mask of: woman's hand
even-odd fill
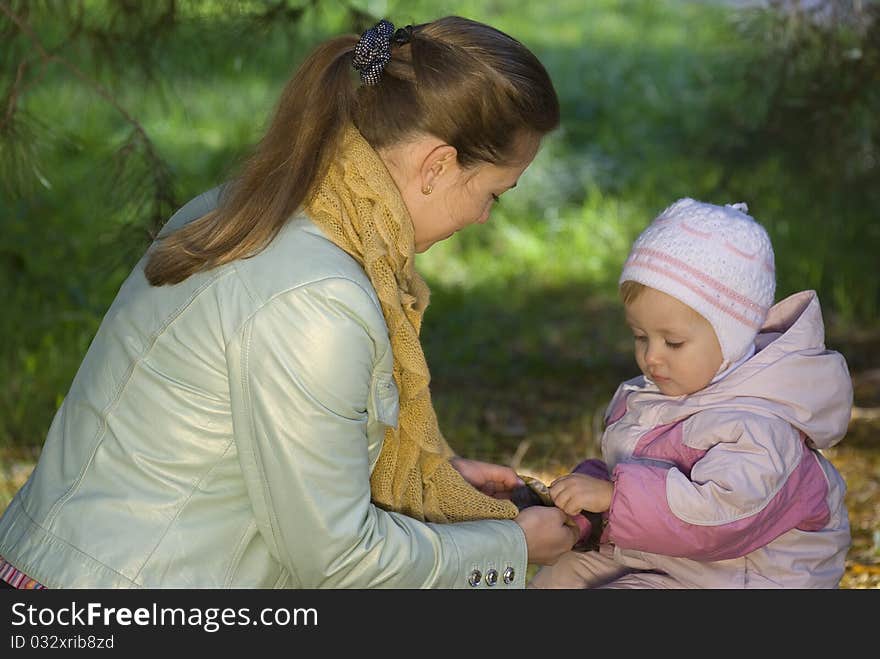
[[[570,550],[578,540],[580,532],[576,525],[571,523],[568,516],[557,507],[532,506],[521,511],[518,516],[514,519],[522,528],[526,538],[529,564],[550,565],[556,562],[561,555]]]
[[[524,484],[512,468],[490,463],[463,458],[457,456],[450,459],[451,464],[462,476],[466,481],[485,494],[498,498],[509,499],[513,489]]]
[[[572,473],[556,479],[549,487],[551,497],[556,506],[572,516],[585,511],[601,513],[609,509],[613,492],[613,482],[579,473]]]

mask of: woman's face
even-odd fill
[[[516,186],[520,177],[533,160],[540,144],[540,136],[529,136],[518,140],[515,164],[501,166],[485,163],[464,170],[457,162],[455,149],[447,145],[442,145],[426,151],[427,157],[411,161],[417,174],[406,177],[409,184],[399,185],[413,223],[416,253],[422,253],[434,244],[475,223],[488,222],[493,206],[506,191]]]

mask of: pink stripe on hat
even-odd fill
[[[650,259],[638,259],[639,256],[652,257],[657,260],[664,262],[670,266],[669,271],[674,272],[678,270],[684,271],[703,282],[708,287],[729,298],[738,302],[743,306],[751,309],[759,313],[766,313],[766,308],[729,288],[718,281],[683,261],[656,250],[644,248],[645,249],[634,249],[635,261],[641,261],[650,262]]]
[[[633,265],[651,270],[675,281],[684,287],[688,288],[711,304],[749,328],[753,328],[757,332],[763,321],[759,322],[751,320],[744,316],[721,304],[718,300],[707,293],[702,289],[684,277],[673,271],[659,267],[649,262],[641,261],[637,259],[633,261]]]

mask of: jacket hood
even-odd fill
[[[716,382],[696,393],[680,399],[663,413],[663,423],[710,408],[719,409],[727,407],[781,418],[803,432],[817,449],[830,448],[845,436],[850,420],[853,397],[852,382],[846,361],[839,352],[826,349],[824,343],[824,324],[816,291],[809,290],[793,294],[772,307],[755,341],[756,352],[752,357]],[[624,388],[633,390],[656,391],[656,385],[640,376],[623,384]]]

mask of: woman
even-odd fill
[[[455,457],[437,427],[428,387],[430,375],[417,337],[429,290],[414,269],[414,255],[470,224],[487,222],[494,201],[515,184],[536,154],[541,138],[559,123],[558,101],[546,70],[522,44],[493,28],[464,18],[450,17],[397,30],[386,20],[361,35],[333,38],[317,48],[289,81],[267,133],[234,182],[190,201],[173,217],[119,290],[55,418],[36,468],[0,520],[0,579],[19,587],[523,587],[527,562],[549,564],[576,540],[563,512],[553,508],[517,509],[507,496],[519,482],[511,468]]]

